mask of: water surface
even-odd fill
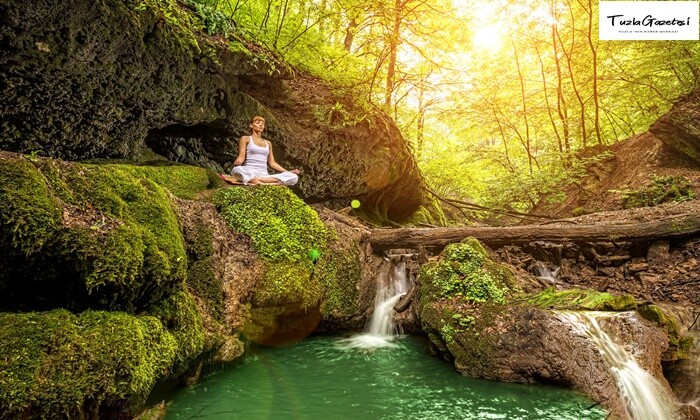
[[[395,341],[395,346],[370,352],[343,347],[341,339],[331,337],[313,337],[290,347],[252,349],[240,364],[208,375],[197,385],[176,391],[165,419],[456,419],[605,419],[606,412],[589,400],[571,391],[548,386],[507,384],[462,377],[447,363],[428,354],[424,340],[416,337],[402,336]]]

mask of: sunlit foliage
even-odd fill
[[[235,22],[237,34],[264,45],[294,65],[352,91],[352,97],[383,107],[397,121],[405,137],[412,143],[420,165],[434,189],[454,197],[499,207],[526,210],[545,196],[552,200],[563,182],[577,174],[578,151],[589,146],[608,145],[646,130],[651,122],[670,108],[673,101],[699,83],[700,44],[693,41],[598,41],[598,1],[550,0],[382,0],[371,2],[356,0],[194,0],[220,11]]]

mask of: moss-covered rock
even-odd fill
[[[636,311],[644,318],[652,322],[665,330],[667,335],[669,346],[668,350],[662,356],[664,361],[673,361],[679,359],[687,358],[689,350],[693,343],[693,337],[689,336],[684,336],[680,333],[680,329],[675,318],[666,314],[661,308],[656,305],[649,303],[638,306]]]
[[[311,251],[316,251],[321,255],[325,254],[328,234],[317,213],[291,192],[287,187],[261,186],[256,188],[236,187],[220,190],[213,198],[223,218],[237,231],[250,235],[254,248],[263,260],[265,268],[264,278],[257,286],[252,301],[252,322],[268,332],[274,328],[274,319],[283,319],[284,307],[294,312],[317,309],[323,294],[323,287],[318,275],[315,275],[317,261],[309,257]],[[260,329],[248,328],[249,335]],[[272,313],[270,308],[278,308]]]
[[[430,225],[447,226],[447,219],[437,199],[430,197],[426,197],[425,204],[419,207],[413,214],[407,222],[411,224],[418,225],[426,224]]]
[[[201,168],[179,166],[150,168],[127,165],[97,165],[75,164],[40,158],[31,158],[5,153],[0,158],[0,176],[3,180],[0,198],[6,204],[0,212],[0,267],[0,308],[7,310],[44,310],[63,307],[76,311],[92,308],[114,309],[134,311],[144,308],[179,287],[186,278],[187,258],[181,233],[170,195],[159,183],[169,186],[179,193],[188,196],[209,187],[210,183],[207,171]],[[177,178],[183,178],[192,183],[186,189]]]
[[[359,250],[356,244],[351,241],[342,241],[337,239],[329,241],[329,251],[323,254],[317,264],[316,274],[319,278],[323,288],[323,293],[320,310],[324,318],[347,319],[359,312],[358,302],[359,290],[358,284],[362,277],[362,269]]]
[[[529,304],[548,309],[573,310],[617,311],[627,311],[637,309],[637,303],[633,296],[628,294],[620,295],[615,295],[605,292],[600,292],[592,290],[573,289],[558,291],[554,288],[550,287],[528,299]]]
[[[483,330],[491,326],[494,316],[506,310],[505,304],[509,296],[518,289],[514,276],[507,267],[495,263],[489,258],[487,250],[475,238],[466,238],[461,243],[451,244],[444,248],[438,261],[425,264],[421,267],[419,279],[419,315],[422,327],[428,334],[431,341],[444,356],[463,361],[472,360],[481,365],[485,360],[475,360],[494,346],[489,334],[482,334]],[[469,344],[467,351],[464,347],[465,339]]]
[[[6,160],[0,160],[0,199],[4,203],[0,210],[0,234],[3,242],[7,243],[27,255],[31,255],[53,240],[61,224],[61,207],[48,190],[45,180],[30,161],[21,158],[12,161]]]
[[[475,304],[487,302],[504,303],[508,294],[516,288],[513,275],[507,268],[491,261],[484,247],[475,238],[467,238],[460,243],[449,245],[443,250],[440,261],[427,263],[421,267],[420,276],[420,283],[421,307],[431,301],[454,298]]]
[[[159,308],[154,308],[151,315],[132,315],[121,312],[89,311],[76,315],[62,309],[45,312],[13,313],[0,313],[0,389],[0,415],[9,418],[47,418],[57,416],[71,418],[124,415],[143,402],[157,380],[166,377],[181,363],[201,352],[203,344],[201,320],[186,292],[180,292],[168,298]]]

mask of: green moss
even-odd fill
[[[477,303],[489,302],[504,303],[506,295],[511,291],[512,281],[506,273],[508,270],[488,260],[486,251],[478,241],[472,238],[467,238],[461,243],[448,245],[441,254],[441,260],[437,263],[423,265],[420,272],[421,294],[421,299],[424,303],[431,300],[457,297],[469,301]]]
[[[188,257],[188,261],[187,284],[195,295],[204,300],[213,317],[220,322],[224,322],[224,311],[222,281],[215,271],[214,260],[214,250],[213,246],[214,240],[210,226],[200,219],[196,219],[195,225],[186,241],[186,249]]]
[[[637,308],[637,312],[644,318],[655,323],[666,330],[668,336],[669,344],[674,347],[679,347],[682,340],[679,327],[674,318],[666,315],[661,308],[653,304],[644,304],[646,305],[641,305]]]
[[[223,321],[223,292],[221,279],[216,276],[213,265],[213,260],[210,256],[204,259],[192,262],[188,269],[187,283],[192,289],[193,293],[204,300],[208,308],[212,311],[212,315],[219,321]]]
[[[117,404],[121,399],[133,404],[142,403],[157,379],[166,376],[177,362],[193,357],[201,348],[202,336],[201,321],[189,297],[183,291],[166,300],[161,310],[153,311],[164,320],[149,315],[137,316],[119,312],[89,311],[76,315],[62,309],[39,313],[0,313],[0,379],[0,410],[5,416],[29,418],[63,416],[70,418],[82,418],[96,415],[93,411],[100,405]]]
[[[489,302],[483,303],[468,310],[458,310],[454,305],[444,302],[430,302],[423,309],[421,319],[424,331],[427,331],[431,342],[442,352],[451,355],[462,367],[487,365],[497,343],[493,334],[483,333],[496,325],[497,317],[508,313],[508,308],[500,304]]]
[[[263,281],[256,290],[253,302],[258,307],[286,304],[299,305],[306,308],[316,306],[320,300],[323,293],[322,285],[316,276],[311,276],[315,266],[307,259],[306,261],[265,261],[265,272]]]
[[[690,351],[694,344],[695,339],[691,336],[680,337],[679,343],[677,347],[677,357],[681,359],[687,359],[690,355]]]
[[[173,0],[139,0],[134,7],[134,11],[137,12],[139,17],[148,21],[153,21],[155,20],[164,22],[163,29],[166,33],[166,38],[170,46],[197,54],[201,53],[198,37],[198,33],[204,28],[204,24],[198,17],[182,8]]]
[[[187,291],[179,291],[150,308],[147,313],[156,317],[162,322],[163,327],[167,329],[172,335],[177,345],[177,350],[175,353],[175,361],[182,367],[189,361],[201,353],[204,347],[205,341],[204,330],[201,317],[193,300]]]
[[[572,210],[572,216],[576,217],[591,213],[586,208],[582,207],[578,207]]]
[[[486,259],[488,258],[488,252],[484,246],[474,237],[468,237],[464,239],[459,243],[468,246],[472,250],[477,252]],[[459,254],[458,247],[455,247],[455,252],[457,252],[453,258],[459,259],[460,258]]]
[[[622,311],[633,310],[638,307],[633,296],[628,294],[620,295],[615,295],[605,292],[600,292],[592,290],[570,289],[571,290],[558,291],[554,288],[548,288],[543,291],[535,295],[528,299],[529,304],[548,309],[563,309],[574,310],[579,309],[613,311]]]
[[[447,222],[444,213],[437,200],[433,197],[429,197],[425,199],[426,203],[418,208],[409,219],[407,223],[416,225],[421,224],[425,224],[442,226],[446,226]]]
[[[322,295],[322,288],[317,277],[312,275],[315,266],[308,256],[309,250],[315,249],[325,254],[327,239],[327,232],[317,213],[285,187],[263,186],[254,188],[238,187],[229,188],[219,191],[213,198],[222,216],[232,228],[251,237],[255,249],[262,258],[266,268],[264,279],[256,291],[255,304],[259,306],[275,305],[281,302],[289,303],[294,302],[306,307],[315,306]]]
[[[178,198],[189,199],[194,199],[204,190],[213,188],[221,184],[217,175],[209,169],[183,165],[161,166],[114,165],[103,165],[103,167],[108,169],[113,168],[125,171],[135,178],[147,179],[156,183],[169,191]]]
[[[150,171],[128,165],[87,165],[36,158],[31,161],[18,157],[0,160],[0,176],[4,179],[1,193],[9,204],[0,210],[0,221],[12,235],[1,238],[0,248],[8,255],[8,265],[13,267],[13,275],[0,284],[19,296],[45,293],[49,296],[73,293],[57,304],[79,310],[89,307],[120,309],[132,311],[156,301],[183,282],[186,275],[186,256],[177,218],[168,192],[151,180],[136,175]],[[57,294],[50,289],[31,291],[33,282],[43,282],[44,286],[61,287]],[[203,180],[207,173],[196,170]],[[35,262],[30,253],[40,254]],[[38,264],[42,264],[42,270],[33,269]],[[10,305],[26,303],[19,301]]]
[[[10,244],[24,254],[31,254],[37,252],[45,245],[53,240],[60,228],[62,211],[61,206],[51,194],[42,175],[31,162],[22,158],[11,160],[0,159],[0,201],[4,204],[0,205],[0,237],[2,241]]]
[[[251,235],[256,251],[266,260],[280,260],[298,261],[306,259],[309,249],[326,249],[326,230],[317,213],[285,187],[264,186],[259,188],[234,187],[218,191],[213,199],[227,223],[240,232]]]
[[[153,181],[132,175],[133,168],[128,166],[104,165],[75,165],[67,175],[69,183],[79,197],[81,206],[85,207],[90,206],[108,215],[139,227],[143,230],[142,234],[145,247],[144,259],[152,258],[155,262],[162,262],[162,267],[154,267],[160,276],[184,278],[185,264],[184,246],[177,218],[167,192]]]
[[[651,182],[644,187],[637,190],[630,190],[628,189],[617,191],[622,197],[622,203],[625,208],[633,208],[640,207],[655,206],[665,202],[672,201],[679,202],[691,200],[695,197],[695,193],[691,187],[692,184],[690,180],[681,176],[658,176],[653,174],[650,176]]]
[[[320,259],[316,266],[316,273],[323,287],[323,296],[320,310],[324,317],[330,317],[347,318],[358,311],[358,283],[362,276],[361,262],[359,257],[360,251],[353,246],[348,249],[342,249],[338,243],[332,251],[322,254]]]
[[[453,308],[449,306],[440,306],[439,313],[438,330],[442,339],[448,346],[455,342],[457,335],[465,332],[475,325],[476,319],[473,315],[474,311],[472,310],[462,312],[464,313],[455,312]]]

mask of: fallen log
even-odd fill
[[[660,239],[671,239],[700,233],[700,215],[692,214],[680,214],[646,222],[614,225],[608,224],[599,224],[568,226],[536,225],[505,227],[470,227],[374,229],[368,239],[374,251],[402,248],[416,248],[420,245],[432,248],[442,248],[448,244],[458,242],[465,238],[472,236],[488,245],[495,246],[525,243],[535,241],[570,242],[649,241]]]

